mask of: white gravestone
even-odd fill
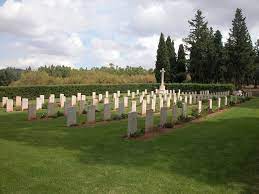
[[[22,100],[21,96],[16,96],[16,107],[21,107],[22,101]]]
[[[73,126],[77,124],[77,120],[76,107],[69,107],[67,110],[67,127],[69,127]]]
[[[28,109],[28,105],[29,101],[27,98],[23,98],[22,101],[22,111],[27,110]]]
[[[128,115],[128,137],[129,137],[133,134],[137,132],[137,112],[130,112]]]
[[[6,108],[6,112],[13,112],[13,99],[8,99],[7,101]]]

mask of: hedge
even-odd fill
[[[49,96],[50,94],[54,94],[58,96],[61,92],[67,96],[75,95],[79,92],[86,95],[90,95],[94,92],[104,94],[106,90],[112,93],[119,91],[123,92],[127,92],[127,90],[136,91],[138,88],[141,92],[146,89],[149,91],[159,88],[159,84],[135,84],[113,85],[66,85],[38,86],[34,86],[4,87],[0,87],[0,98],[6,96],[10,98],[14,98],[16,96],[21,96],[25,98],[33,99],[41,95]],[[230,84],[197,84],[193,83],[183,84],[178,84],[172,83],[174,84],[166,84],[166,89],[173,89],[177,90],[180,89],[185,92],[191,91],[195,91],[208,90],[212,92],[227,91],[234,91],[234,85]]]

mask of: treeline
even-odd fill
[[[21,75],[21,74],[23,70],[19,69],[11,68],[7,68],[3,69],[0,69],[0,86],[7,86],[14,81],[16,81],[20,79]]]
[[[243,15],[241,9],[237,9],[232,24],[227,42],[223,44],[221,31],[217,30],[215,32],[213,28],[208,26],[208,23],[200,10],[198,10],[193,19],[189,21],[190,28],[190,32],[187,38],[184,39],[185,45],[180,45],[176,56],[176,54],[173,41],[169,35],[166,40],[162,32],[161,34],[157,54],[156,67],[154,71],[157,82],[160,82],[161,78],[160,70],[164,67],[166,71],[165,76],[165,81],[169,83],[174,82],[219,83],[234,83],[237,87],[246,84],[256,84],[259,77],[258,73],[259,69],[259,39],[254,47],[248,30],[246,24],[246,19]]]
[[[19,77],[19,79],[16,79],[5,85],[17,86],[40,85],[51,85],[74,84],[114,84],[137,83],[155,83],[155,78],[152,69],[148,70],[141,67],[128,67],[128,66],[124,68],[115,66],[111,63],[108,67],[102,67],[98,68],[96,67],[88,70],[83,68],[78,69],[74,69],[70,67],[64,66],[56,66],[54,65],[41,67],[36,70],[32,70],[29,68],[23,71]]]

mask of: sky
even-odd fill
[[[123,67],[127,66],[141,66],[145,68],[154,68],[155,64],[156,52],[160,34],[162,31],[166,36],[170,35],[175,42],[176,49],[189,32],[188,20],[193,18],[197,9],[201,9],[209,23],[215,30],[219,29],[222,33],[225,41],[227,39],[236,8],[242,8],[244,14],[247,18],[247,24],[253,41],[259,38],[259,5],[258,0],[219,0],[215,1],[201,0],[0,0],[0,68],[4,68],[8,66],[19,68],[25,68],[29,66],[35,68],[44,65],[56,64],[57,65],[66,65],[78,68],[83,67],[91,68],[91,67],[108,65],[110,63]]]

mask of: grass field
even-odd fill
[[[115,121],[108,124],[97,124],[93,127],[65,128],[65,118],[42,120],[30,122],[26,120],[26,113],[8,113],[0,112],[0,193],[259,193],[259,98],[247,102],[237,107],[232,108],[214,117],[209,118],[200,123],[188,124],[185,127],[147,141],[135,140],[126,140],[121,137],[126,133],[127,121]],[[143,118],[140,123],[143,127]]]

